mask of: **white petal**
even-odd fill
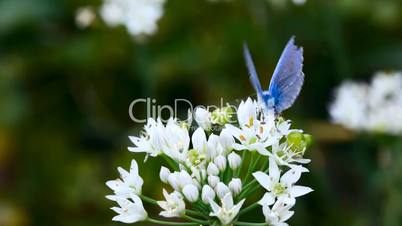
[[[256,172],[255,172],[252,174],[255,178],[260,184],[262,186],[267,190],[270,191],[271,189],[272,182],[270,177],[266,174],[260,171]]]
[[[263,206],[266,205],[271,205],[275,203],[275,196],[270,192],[266,192],[263,197],[258,203]]]
[[[269,160],[269,175],[273,180],[274,181],[279,181],[280,175],[280,171],[276,162],[274,158],[270,157]]]
[[[294,197],[297,197],[302,196],[309,193],[313,191],[314,190],[310,188],[305,186],[292,186],[292,187],[288,189],[289,193]]]
[[[130,170],[130,174],[138,175],[138,165],[136,161],[135,160],[134,158],[131,163]]]
[[[227,209],[228,209],[232,208],[234,204],[233,202],[233,198],[231,193],[230,192],[228,193],[223,197],[222,201],[222,205]]]

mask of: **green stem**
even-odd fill
[[[200,224],[205,225],[209,225],[210,223],[209,221],[205,221],[200,219],[194,218],[190,216],[186,215],[184,215],[183,218],[197,223]]]
[[[256,152],[257,151],[253,151],[251,154],[249,165],[244,181],[245,182],[247,181],[252,171],[253,164],[254,160],[254,156]]]
[[[191,215],[205,218],[207,217],[203,214],[199,212],[192,210],[186,209],[185,212]]]
[[[236,171],[235,175],[237,176],[235,177],[239,177],[244,161],[245,160],[247,151],[245,150],[243,150],[242,157],[241,156],[241,161],[240,165]]]
[[[168,164],[173,170],[178,171],[180,170],[178,164],[172,159],[168,156],[164,154],[161,155]]]
[[[148,221],[152,223],[154,223],[162,225],[166,225],[181,226],[196,226],[200,225],[198,223],[188,222],[173,222],[161,220],[159,220],[151,218],[148,217],[147,220]]]
[[[244,214],[252,210],[258,206],[259,205],[258,202],[256,202],[243,209],[239,212],[239,216],[240,215]]]
[[[158,205],[156,200],[153,199],[144,195],[140,195],[140,198],[146,202],[147,202],[154,205]]]

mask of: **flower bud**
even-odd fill
[[[204,203],[209,203],[209,200],[213,200],[214,199],[216,195],[213,189],[208,185],[204,185],[202,189],[202,191],[201,198]]]
[[[233,113],[233,109],[232,108],[228,106],[228,107],[219,108],[213,111],[211,115],[211,119],[212,123],[217,124],[223,125],[227,123],[230,123],[232,118]]]
[[[228,159],[229,167],[233,170],[235,170],[240,166],[241,162],[241,157],[236,153],[232,152],[232,153],[228,155]]]
[[[306,143],[306,146],[309,147],[313,144],[314,140],[313,141],[313,136],[309,134],[304,134],[303,137],[304,135],[304,139]]]
[[[207,170],[208,175],[212,175],[215,176],[219,175],[219,171],[218,167],[213,163],[211,161],[208,165]]]
[[[173,173],[172,173],[168,176],[168,182],[171,187],[175,190],[180,190],[180,186],[179,188],[180,182],[177,176],[177,174]]]
[[[203,129],[207,131],[211,130],[211,120],[210,122],[211,113],[205,109],[201,107],[197,107],[195,113],[195,119],[198,125],[203,128]]]
[[[214,159],[215,166],[216,165],[220,171],[224,171],[226,168],[226,158],[224,156],[221,155],[217,157]]]
[[[164,183],[168,183],[168,178],[171,173],[168,168],[162,166],[160,170],[160,172],[159,177],[160,175],[160,180]]]
[[[238,178],[234,178],[229,182],[229,186],[228,184],[230,190],[231,190],[234,195],[238,195],[241,192],[242,188],[242,183],[240,179]]]
[[[186,184],[188,185],[185,185],[182,192],[186,199],[191,202],[196,202],[198,199],[199,193],[198,189],[195,185],[191,184]]]
[[[230,133],[228,129],[224,128],[221,132],[219,137],[220,139],[220,144],[221,144],[223,148],[225,153],[229,153],[232,149],[233,151],[233,147],[232,147],[235,142],[233,137],[231,133]]]
[[[231,192],[227,185],[223,184],[225,183],[220,182],[216,185],[215,190],[217,195],[221,200],[226,194]]]
[[[295,154],[303,156],[305,149],[307,145],[305,138],[305,137],[302,132],[292,131],[287,136],[287,142],[290,148]]]
[[[220,180],[219,181],[219,177],[215,176],[211,176],[213,175],[209,176],[208,177],[208,184],[213,188],[217,185]]]

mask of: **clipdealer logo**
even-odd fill
[[[224,107],[230,107],[237,111],[237,106],[231,105],[223,100],[223,98],[220,98],[220,103],[217,105],[210,105],[206,106],[200,105],[194,106],[189,100],[185,99],[175,99],[173,105],[160,105],[155,98],[148,97],[146,98],[139,98],[132,101],[129,106],[128,113],[131,120],[137,123],[146,123],[148,118],[160,118],[162,122],[166,123],[169,118],[176,118],[181,121],[189,121],[195,117],[195,112],[197,108],[203,108],[210,112],[212,112],[217,109],[220,109]],[[180,110],[182,111],[183,109],[187,109],[187,118],[180,119],[178,114]],[[141,108],[145,108],[146,115],[141,117],[137,115]]]

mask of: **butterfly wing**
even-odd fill
[[[304,81],[304,73],[302,72],[303,62],[303,49],[298,47],[294,43],[294,37],[292,37],[287,44],[279,60],[272,77],[269,88],[269,93],[274,99],[274,104],[275,112],[278,114],[292,106],[295,100],[299,94]]]
[[[245,42],[243,46],[244,48],[244,56],[248,70],[250,78],[250,80],[253,86],[256,91],[257,92],[258,98],[262,98],[263,90],[262,90],[260,82],[254,65],[250,52],[246,43]]]

